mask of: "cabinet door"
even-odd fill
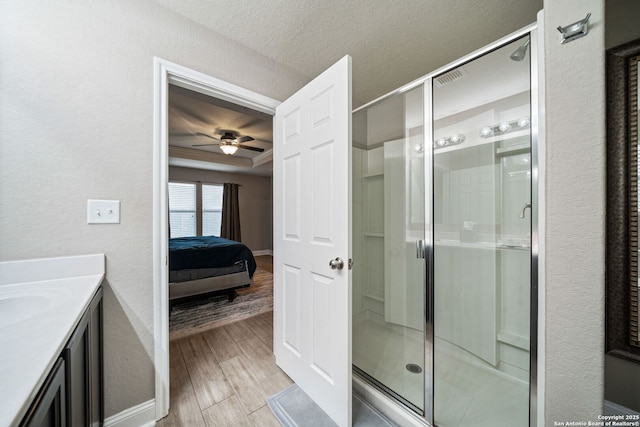
[[[88,325],[89,317],[86,313],[82,318],[64,350],[64,357],[67,364],[66,374],[67,390],[67,409],[69,426],[87,426],[89,412],[88,408],[89,396],[88,353],[89,355],[89,334]]]
[[[63,358],[59,358],[23,421],[20,427],[64,427],[66,423],[65,392],[65,363]]]
[[[102,341],[102,288],[100,288],[95,295],[64,350],[63,354],[67,364],[66,380],[67,390],[66,394],[67,400],[68,425],[72,427],[79,426],[101,426],[103,421],[103,376]]]
[[[103,381],[103,315],[102,288],[100,288],[93,300],[90,307],[90,316],[88,328],[89,336],[88,370],[90,395],[89,406],[89,426],[102,426],[104,417]]]

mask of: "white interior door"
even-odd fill
[[[346,56],[277,107],[275,118],[274,163],[274,352],[279,366],[340,426],[351,426],[352,361],[351,356],[351,275],[348,265],[351,254],[351,58]]]

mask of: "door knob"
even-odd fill
[[[329,263],[330,268],[333,269],[342,270],[344,266],[344,262],[342,258],[338,257],[333,260],[332,259]]]

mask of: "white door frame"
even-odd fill
[[[169,376],[168,279],[168,199],[167,195],[168,173],[168,84],[172,84],[271,115],[275,115],[275,109],[281,102],[265,96],[154,56],[154,91],[153,165],[153,291],[155,395],[155,420],[165,417],[169,410]]]

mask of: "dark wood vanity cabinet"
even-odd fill
[[[19,426],[24,427],[85,427],[102,426],[104,421],[103,376],[103,319],[102,286],[97,291],[45,382]]]
[[[90,346],[91,363],[90,366],[90,394],[91,398],[89,402],[90,414],[90,426],[102,426],[104,423],[104,373],[103,368],[104,364],[103,359],[104,355],[103,338],[103,310],[102,287],[100,287],[94,299],[94,308],[92,312],[92,320],[89,325],[91,335]]]
[[[61,356],[56,362],[45,382],[29,410],[20,425],[22,427],[63,427],[67,426],[66,409],[65,364],[64,360]]]
[[[71,427],[82,426],[101,426],[104,420],[103,399],[103,358],[102,325],[103,320],[102,287],[97,292],[75,330],[62,353],[66,363],[66,397],[67,425]]]

